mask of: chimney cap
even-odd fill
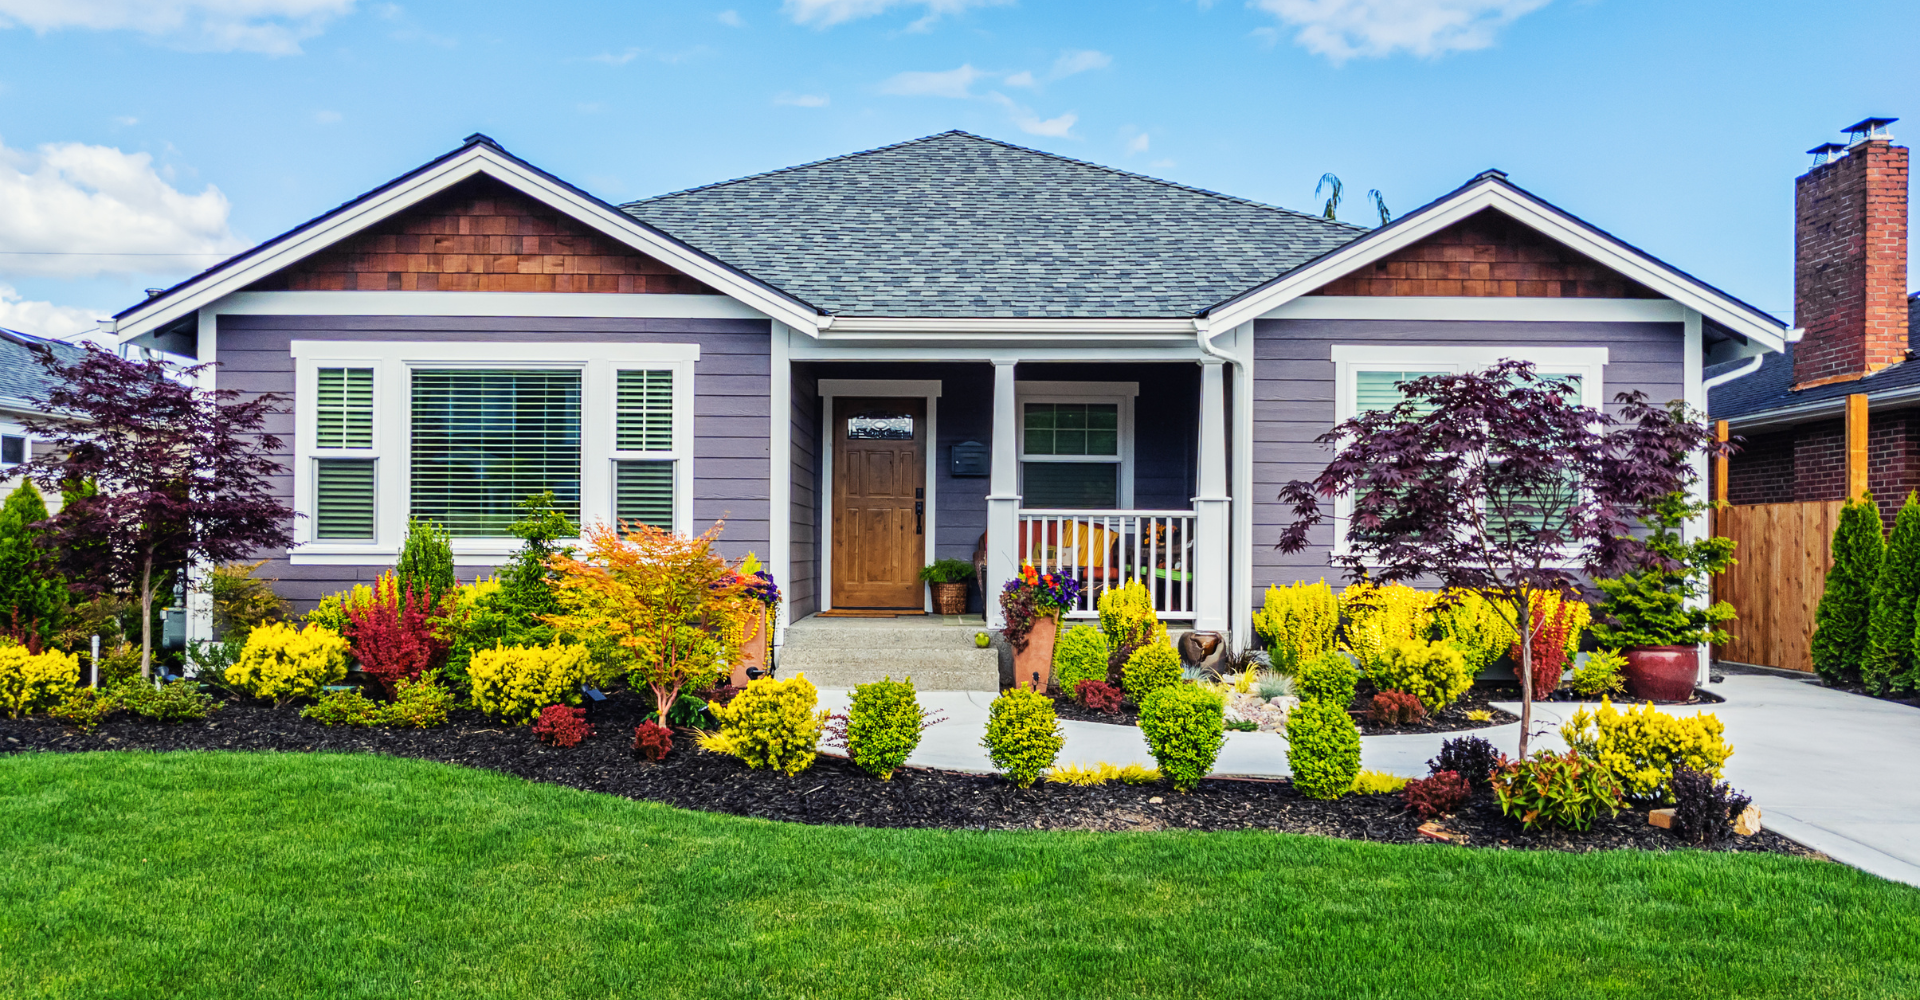
[[[1842,144],[1833,142],[1826,142],[1806,151],[1815,157],[1813,166],[1817,167],[1826,164],[1838,154],[1844,152],[1848,147]]]
[[[1869,117],[1841,130],[1849,134],[1851,143],[1855,143],[1872,138],[1887,138],[1884,127],[1898,120],[1897,118],[1887,118]]]

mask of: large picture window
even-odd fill
[[[1029,509],[1122,509],[1132,504],[1132,415],[1137,383],[1019,382],[1019,404],[1022,507]]]
[[[581,372],[577,370],[415,369],[411,374],[411,515],[438,522],[454,537],[499,538],[520,515],[518,504],[528,495],[551,490],[558,510],[575,520],[579,519],[581,490]]]

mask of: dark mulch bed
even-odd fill
[[[876,781],[840,758],[825,756],[796,778],[747,768],[735,758],[698,751],[683,733],[666,761],[655,764],[630,759],[631,731],[639,710],[636,700],[617,693],[596,714],[597,732],[578,747],[561,749],[539,744],[525,727],[509,727],[460,711],[449,726],[427,730],[327,728],[299,717],[294,709],[232,704],[205,722],[169,726],[118,715],[91,734],[81,734],[44,717],[0,721],[0,748],[10,752],[116,750],[234,750],[379,753],[493,770],[524,778],[699,810],[805,823],[907,828],[1133,830],[1213,830],[1255,828],[1384,842],[1424,842],[1419,820],[1402,809],[1399,796],[1349,796],[1333,803],[1306,799],[1284,781],[1209,780],[1184,796],[1162,785],[1074,787],[1049,783],[1021,790],[994,776],[906,768],[886,782]],[[1684,846],[1666,832],[1647,825],[1641,811],[1602,821],[1588,834],[1522,832],[1485,793],[1444,824],[1478,846],[1586,851],[1615,848],[1670,849]],[[1715,849],[1813,855],[1808,850],[1769,831],[1724,843]]]
[[[1491,700],[1511,700],[1490,689],[1478,684],[1453,705],[1417,724],[1406,726],[1382,726],[1373,724],[1368,718],[1373,690],[1362,682],[1350,709],[1363,735],[1458,732],[1475,730],[1518,721],[1518,716],[1492,707]],[[1085,707],[1063,695],[1053,695],[1056,714],[1061,719],[1132,726],[1138,726],[1138,709],[1130,703],[1125,703],[1117,714],[1102,713]],[[1493,714],[1489,721],[1473,721],[1467,717],[1467,711],[1483,708]]]

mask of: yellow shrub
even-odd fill
[[[1450,705],[1471,687],[1473,678],[1460,651],[1450,642],[1410,639],[1392,643],[1380,657],[1368,665],[1367,676],[1378,691],[1398,690],[1411,694],[1421,701],[1428,711],[1437,713]]]
[[[307,613],[305,620],[307,624],[323,626],[337,633],[344,633],[347,622],[346,607],[371,604],[374,599],[372,588],[360,583],[349,590],[328,595],[322,598],[314,609]]]
[[[1360,772],[1355,778],[1352,787],[1352,792],[1356,794],[1378,794],[1397,793],[1403,791],[1409,780],[1408,778],[1381,771],[1369,770]]]
[[[1100,627],[1111,649],[1118,649],[1123,645],[1137,647],[1167,638],[1166,627],[1156,619],[1151,593],[1138,581],[1129,581],[1125,585],[1102,592],[1097,601]]]
[[[1161,780],[1162,775],[1157,769],[1135,764],[1119,766],[1103,761],[1090,767],[1071,765],[1051,768],[1044,777],[1048,782],[1082,786],[1094,786],[1116,781],[1131,785],[1149,784]]]
[[[236,689],[255,697],[281,704],[295,698],[316,696],[324,686],[344,680],[347,670],[348,641],[332,629],[316,624],[297,630],[285,622],[272,622],[252,629],[237,661],[225,671],[225,680]]]
[[[1724,725],[1713,714],[1703,713],[1680,719],[1657,710],[1650,703],[1621,712],[1612,707],[1610,699],[1604,699],[1597,711],[1579,710],[1559,732],[1568,745],[1597,762],[1615,776],[1630,799],[1672,802],[1671,781],[1674,766],[1680,763],[1718,778],[1733,749],[1723,739]]]
[[[1463,653],[1469,671],[1476,674],[1488,668],[1515,644],[1516,636],[1509,612],[1476,591],[1455,590],[1447,592],[1448,602],[1436,609],[1435,620],[1440,638],[1450,641]]]
[[[1378,587],[1364,582],[1351,585],[1341,594],[1340,605],[1346,617],[1345,633],[1346,645],[1365,669],[1395,644],[1414,638],[1425,638],[1433,620],[1433,608],[1440,595],[1399,584]]]
[[[816,756],[817,743],[827,715],[816,711],[817,689],[802,674],[783,681],[765,677],[752,680],[744,690],[727,703],[709,702],[709,709],[722,724],[719,733],[703,735],[698,742],[702,748],[739,757],[753,769],[771,768],[793,776],[810,767]]]
[[[79,678],[78,655],[51,650],[35,655],[22,646],[0,640],[0,710],[14,718],[60,704],[75,688]]]
[[[1297,581],[1287,587],[1269,586],[1262,606],[1254,615],[1253,626],[1262,639],[1276,668],[1289,675],[1298,664],[1310,661],[1335,649],[1340,613],[1338,601],[1324,578],[1313,584]]]
[[[587,646],[557,644],[543,647],[504,646],[474,652],[469,668],[473,704],[482,712],[512,723],[531,723],[546,706],[556,704],[578,705],[581,686],[592,678],[594,668]]]

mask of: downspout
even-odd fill
[[[1738,368],[1707,379],[1703,383],[1703,391],[1709,391],[1714,388],[1745,376],[1757,370],[1763,364],[1766,355],[1763,353],[1752,356],[1748,363]]]

